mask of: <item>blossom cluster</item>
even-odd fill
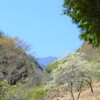
[[[55,88],[59,87],[66,86],[70,83],[83,81],[84,79],[89,78],[91,77],[89,76],[88,75],[90,71],[91,73],[91,66],[92,66],[90,62],[85,59],[86,55],[84,53],[80,53],[76,52],[77,53],[71,53],[65,58],[61,60],[60,58],[60,63],[56,69],[55,69],[51,72],[52,78],[52,80],[48,82],[46,86],[44,87],[47,89]]]

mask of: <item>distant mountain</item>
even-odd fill
[[[57,59],[57,57],[55,57],[49,56],[51,57],[39,58],[37,60],[39,64],[40,64],[42,68],[43,68],[47,67],[45,66]]]

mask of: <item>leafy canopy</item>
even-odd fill
[[[89,41],[89,43],[93,44],[95,46],[100,46],[100,0],[64,0],[64,5],[63,5],[65,9],[64,10],[64,14],[70,16],[72,19],[74,23],[76,23],[81,30],[80,38],[86,40],[84,41]]]

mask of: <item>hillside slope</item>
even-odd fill
[[[97,48],[92,46],[91,44],[88,44],[88,42],[84,42],[81,47],[76,51],[80,52],[84,52],[90,60],[95,60],[99,58],[100,58],[100,47]]]
[[[93,85],[94,93],[91,93],[90,89],[89,89],[82,91],[81,96],[80,94],[80,99],[78,100],[100,100],[100,82],[98,83],[96,83]],[[67,93],[60,91],[58,95],[58,97],[54,97],[53,100],[72,100],[70,93]],[[77,94],[79,93],[74,93],[75,99],[76,100],[77,100]]]
[[[44,74],[43,70],[38,63],[35,58],[27,54],[27,53],[22,49],[26,47],[20,47],[21,44],[17,44],[17,47],[15,43],[14,45],[14,40],[10,38],[0,38],[0,81],[7,80],[9,81],[7,82],[11,85],[12,85],[16,84],[19,81],[24,78],[25,79],[26,77],[30,78],[33,83],[31,84],[35,83],[33,84],[40,84],[40,80],[41,81],[43,77],[43,72]]]

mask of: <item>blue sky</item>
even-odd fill
[[[30,52],[37,57],[41,57],[54,56],[58,57],[63,55],[67,52],[72,52],[76,50],[81,46],[82,42],[78,37],[79,37],[79,30],[76,25],[72,23],[72,21],[68,16],[62,15],[61,14],[63,13],[63,9],[62,4],[63,4],[63,0],[22,0],[0,0],[0,29],[5,33],[12,37],[18,36],[20,39],[26,42],[31,45],[31,50]]]

